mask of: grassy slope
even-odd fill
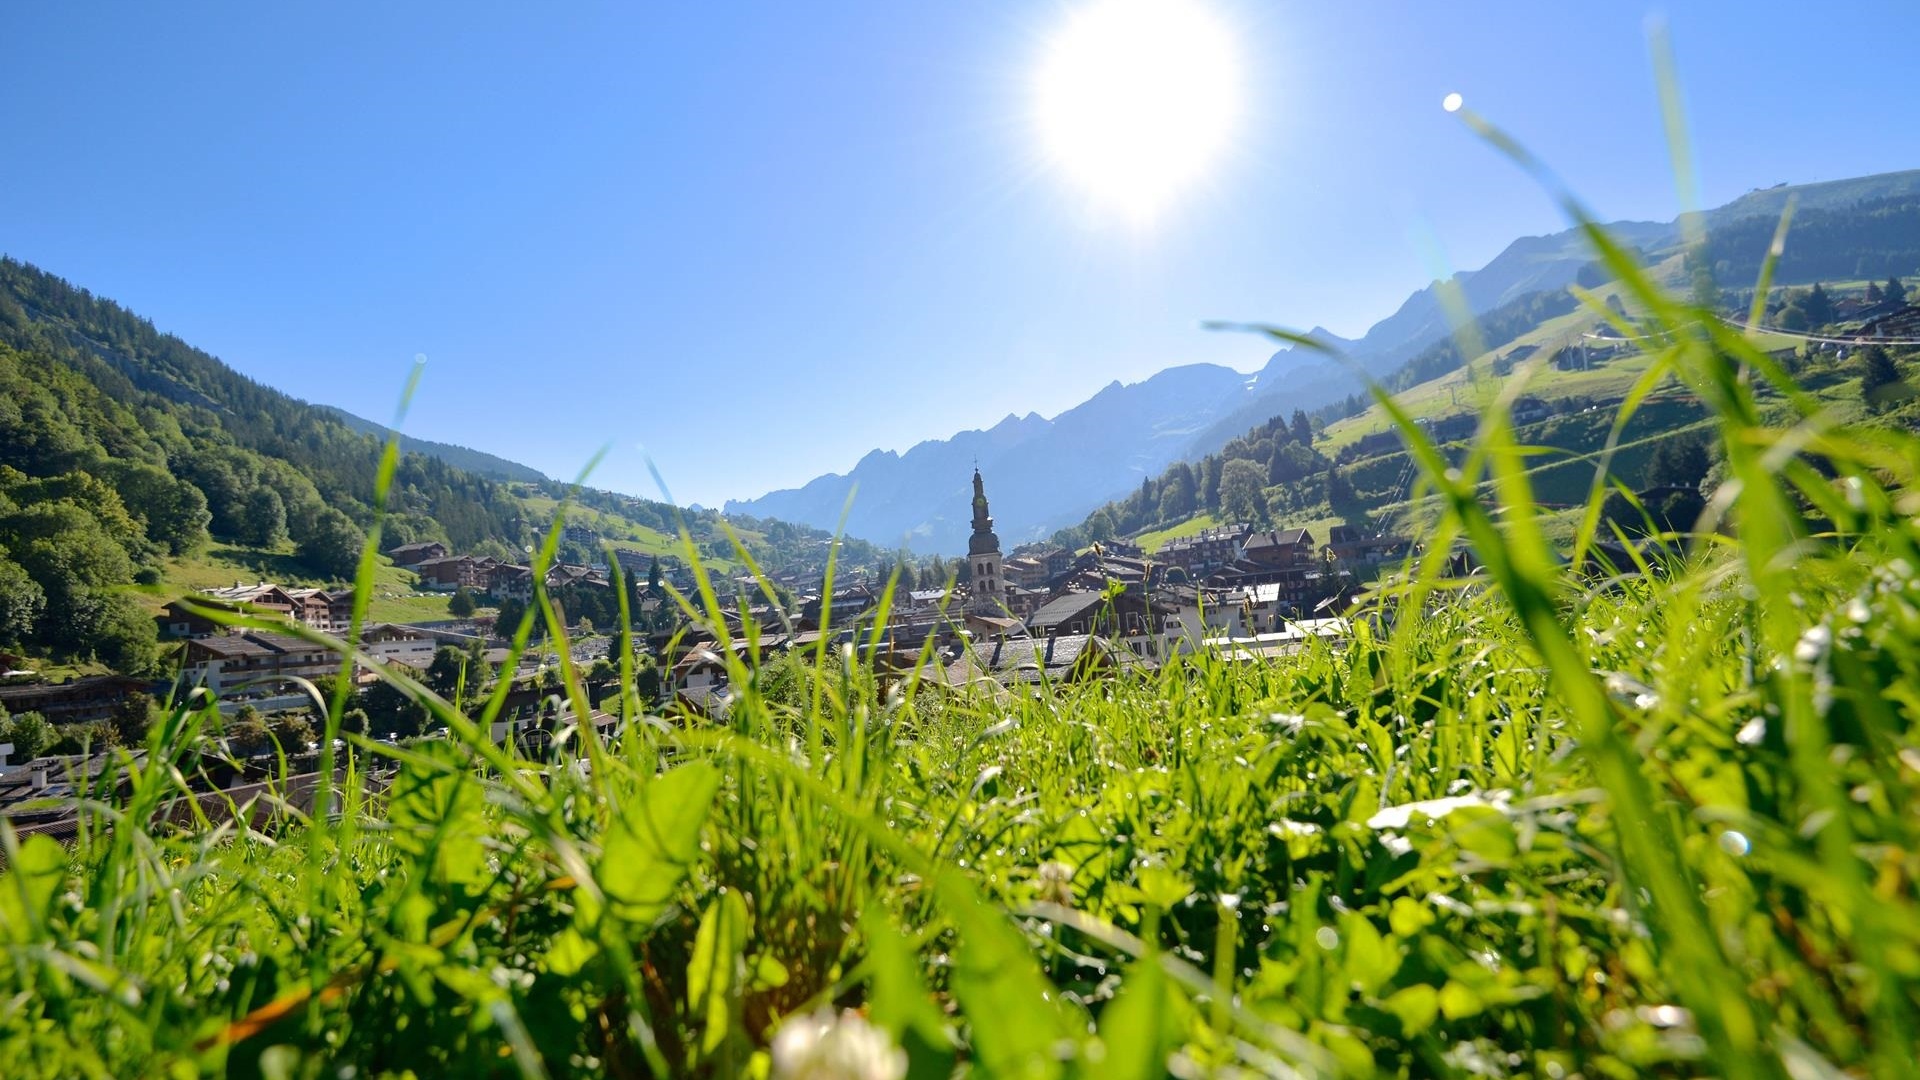
[[[1135,535],[1132,540],[1140,545],[1150,554],[1157,552],[1160,548],[1171,541],[1194,535],[1219,523],[1213,515],[1202,513],[1183,522],[1166,528],[1146,531]]]
[[[157,610],[167,599],[182,593],[264,581],[294,587],[322,586],[330,583],[315,577],[288,549],[266,550],[216,542],[203,552],[166,560],[162,568],[163,581],[161,591],[150,598],[150,606]],[[369,619],[382,622],[416,622],[452,619],[448,609],[449,593],[418,593],[412,572],[395,566],[382,555],[375,572],[374,590],[369,607]]]
[[[594,508],[573,505],[567,511],[567,521],[592,527],[604,540],[620,548],[636,550],[649,554],[668,556],[678,559],[683,556],[680,538]],[[531,494],[522,497],[536,520],[550,520],[560,507],[559,501],[545,495]],[[710,568],[718,572],[733,572],[743,569],[742,564],[729,556],[723,558],[718,550],[709,550],[702,553]],[[750,543],[764,539],[760,533],[741,532],[742,541]]]
[[[1556,349],[1579,342],[1581,334],[1591,332],[1611,336],[1616,332],[1598,315],[1585,307],[1548,321],[1513,342],[1483,354],[1464,367],[1400,392],[1395,399],[1414,418],[1431,418],[1479,408],[1487,396],[1502,389],[1503,380],[1493,375],[1494,362],[1528,345],[1538,350],[1528,361],[1518,364],[1509,378],[1526,378],[1525,391],[1544,400],[1585,395],[1600,398],[1622,396],[1648,367],[1648,358],[1637,356],[1610,361],[1584,371],[1562,371],[1543,363]],[[1389,430],[1390,422],[1378,404],[1363,412],[1328,425],[1317,446],[1329,455],[1364,436]],[[1798,342],[1790,337],[1762,334],[1756,339],[1761,349],[1790,347]],[[1677,258],[1656,269],[1669,280],[1679,267]],[[1618,293],[1617,286],[1608,285],[1595,293],[1602,302]]]

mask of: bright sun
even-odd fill
[[[1239,80],[1234,45],[1223,27],[1198,0],[1093,0],[1073,14],[1049,44],[1037,81],[1037,121],[1048,159],[1103,205],[1139,220],[1149,218],[1203,175],[1227,142],[1238,112]]]

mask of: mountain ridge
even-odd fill
[[[552,479],[542,472],[524,464],[487,452],[464,446],[417,438],[403,434],[399,435],[401,452],[420,453],[466,470],[504,480],[544,483]],[[384,440],[390,432],[388,426],[363,418],[336,406],[315,403],[311,406],[329,413],[354,430]]]
[[[977,449],[988,432],[973,428],[945,439],[927,439],[891,459],[865,455],[849,472],[823,474],[801,486],[725,503],[726,513],[768,514],[830,529],[859,485],[848,524],[860,523],[860,534],[883,541],[900,536],[917,551],[953,551],[965,538],[965,483],[975,456],[986,473],[1002,537],[1039,538],[1080,518],[1176,460],[1190,460],[1214,451],[1269,418],[1297,409],[1313,410],[1361,390],[1361,385],[1347,365],[1299,346],[1280,348],[1251,376],[1215,365],[1178,365],[1135,383],[1109,382],[1079,404],[1039,423],[1046,428],[992,454],[948,454],[936,449],[951,443]],[[1314,335],[1345,354],[1346,361],[1378,380],[1452,334],[1442,290],[1457,287],[1476,318],[1527,296],[1597,279],[1584,233],[1572,227],[1555,233],[1517,237],[1484,265],[1417,289],[1358,339],[1349,340],[1316,328]],[[1802,206],[1841,206],[1889,193],[1920,192],[1920,169],[1752,191],[1705,214],[1709,225],[1778,213],[1788,197],[1800,198]],[[1117,457],[1076,476],[1060,464],[1074,459],[1052,431],[1070,417],[1067,429],[1144,421],[1145,433],[1131,443],[1107,439],[1106,450]],[[1618,221],[1605,226],[1617,239],[1650,255],[1677,250],[1683,233],[1676,222]],[[1212,369],[1219,387],[1205,404],[1185,399],[1160,405],[1147,401],[1165,388],[1154,381],[1183,367]],[[1045,473],[1052,504],[1033,504],[1020,477]],[[1182,446],[1172,449],[1176,431],[1187,435]]]

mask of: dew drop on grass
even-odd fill
[[[1336,930],[1329,926],[1322,926],[1316,932],[1315,937],[1316,941],[1324,950],[1331,951],[1337,948],[1339,944],[1339,936]]]
[[[1750,850],[1750,841],[1742,833],[1732,830],[1728,830],[1721,833],[1719,837],[1719,845],[1728,854],[1737,857],[1745,856]]]
[[[1825,626],[1818,625],[1807,629],[1794,649],[1794,658],[1803,663],[1814,663],[1823,657],[1831,644],[1832,636],[1830,629]]]

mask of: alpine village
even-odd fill
[[[0,1078],[1006,1080],[1181,1077],[1892,1080],[1920,1075],[1920,177],[1909,167],[1916,14],[1895,4],[1642,13],[1603,5],[1252,5],[1230,0],[1067,0],[1053,5],[252,5],[26,5],[0,12],[9,155],[0,175]]]

